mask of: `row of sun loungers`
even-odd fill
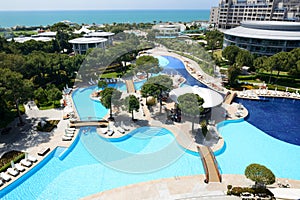
[[[62,141],[71,141],[75,133],[75,130],[77,129],[73,128],[68,128],[64,130],[66,131],[65,132],[63,136],[62,137]]]
[[[20,161],[20,163],[14,163],[14,161],[11,161],[11,167],[6,170],[6,172],[1,172],[0,177],[0,186],[1,186],[7,182],[8,182],[11,180],[11,176],[14,177],[18,176],[20,173],[25,171],[27,167],[28,168],[31,167],[34,162],[37,162],[37,159],[33,156],[32,156],[27,153],[25,153],[25,158]]]
[[[107,129],[106,127],[106,129],[102,129],[102,130],[101,132],[106,135],[107,134],[109,136],[113,136],[115,132],[119,132],[119,133],[123,134],[127,133],[125,132],[130,130],[128,127],[124,126],[118,126],[120,127],[115,127],[111,129]]]

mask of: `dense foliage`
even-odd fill
[[[150,77],[147,82],[143,85],[141,89],[141,93],[143,97],[153,96],[157,98],[160,93],[160,92],[165,93],[167,93],[173,89],[173,81],[169,76],[165,75],[160,75],[158,76]]]
[[[132,114],[132,120],[135,121],[134,117],[134,113],[132,112],[137,111],[137,113],[140,107],[140,103],[136,96],[132,95],[130,95],[126,97],[124,101],[124,104],[123,104],[125,108],[128,112]]]
[[[118,90],[114,88],[108,87],[105,88],[105,89],[100,92],[100,100],[102,104],[105,108],[110,109],[110,115],[109,119],[113,120],[112,111],[112,104],[114,104],[116,106],[120,104],[120,100],[122,93]]]
[[[250,164],[245,170],[245,176],[251,180],[254,181],[256,186],[262,185],[263,186],[275,183],[275,176],[271,170],[266,167],[262,165],[256,164]]]
[[[191,93],[187,93],[178,97],[177,102],[178,100],[178,105],[182,112],[183,113],[192,117],[192,133],[194,130],[194,123],[196,118],[203,112],[203,108],[202,106],[204,102],[203,97],[202,99],[199,95]]]

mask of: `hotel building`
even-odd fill
[[[73,50],[75,54],[85,54],[89,48],[105,48],[106,46],[113,45],[113,36],[116,34],[109,32],[98,31],[96,32],[91,32],[84,35],[84,37],[74,39],[69,41],[73,46]]]
[[[270,56],[279,52],[284,51],[290,51],[294,49],[300,47],[300,23],[296,22],[263,21],[246,21],[241,23],[241,26],[224,31],[224,39],[223,48],[224,48],[230,45],[235,45],[241,48],[249,51],[254,54]]]
[[[218,21],[216,22],[218,28],[225,29],[233,28],[239,26],[241,21],[300,21],[300,0],[220,0],[218,9],[214,7],[211,12],[211,19],[215,19],[212,22]],[[218,16],[217,20],[215,18],[216,12],[218,12]]]
[[[80,37],[82,38],[77,38],[69,41],[73,46],[73,50],[75,54],[86,54],[87,50],[91,48],[104,48],[106,47],[107,39],[103,38],[89,37]]]

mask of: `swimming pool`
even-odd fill
[[[170,75],[174,75],[178,74],[185,78],[186,80],[185,84],[188,85],[192,86],[196,85],[200,87],[207,87],[207,86],[199,82],[199,81],[189,74],[184,65],[182,61],[178,59],[171,56],[157,56],[157,57],[162,64],[163,69],[162,73],[168,74]]]
[[[235,121],[231,123],[228,121],[222,122],[218,125],[218,129],[225,141],[225,145],[222,154],[218,155],[217,159],[222,169],[222,173],[229,174],[243,174],[246,166],[252,163],[257,163],[265,165],[273,171],[276,177],[288,178],[300,180],[300,174],[298,169],[300,165],[300,156],[299,133],[300,127],[299,120],[300,101],[298,100],[279,98],[262,98],[262,101],[240,99],[235,97],[234,101],[240,103],[248,109],[249,113],[248,117],[244,120],[240,121]]]
[[[81,88],[74,91],[72,95],[75,106],[78,114],[81,120],[101,119],[108,114],[108,110],[98,101],[93,101],[95,100],[90,99],[90,94],[91,95],[93,91],[98,90],[98,86],[92,86],[87,88]],[[173,74],[179,74],[185,77],[187,81],[180,86],[183,87],[189,85],[194,86],[192,85],[197,85],[201,87],[207,87],[202,84],[194,78],[187,72],[183,63],[179,59],[169,56],[156,56],[159,60],[160,66],[164,67],[162,73]],[[107,86],[115,88],[123,92],[127,90],[125,83],[114,83]],[[135,89],[140,90],[143,85],[147,80],[141,80],[143,81],[134,82]],[[159,74],[154,74],[151,76],[156,76]]]
[[[246,121],[241,121],[233,122],[225,121],[218,124],[218,129],[225,141],[225,145],[222,153],[216,157],[223,174],[244,174],[244,170],[249,164],[256,163],[264,165],[273,171],[276,177],[295,179],[300,180],[299,165],[300,167],[300,146],[298,146],[281,141],[270,136]]]
[[[249,100],[241,99],[237,99],[234,101],[242,103],[245,107],[251,111],[248,116],[246,120],[253,125],[273,137],[286,142],[297,145],[300,145],[300,112],[300,100],[291,99],[283,98],[267,98],[261,97],[262,101]]]
[[[91,100],[90,96],[94,91],[98,89],[98,87],[96,86],[90,86],[92,87],[84,88],[85,89],[80,88],[74,91],[72,94],[73,101],[78,114],[81,120],[90,120],[103,119],[104,116],[107,115],[108,111],[99,101]]]
[[[60,159],[63,149],[59,148],[51,154],[48,162],[43,166],[39,166],[37,171],[33,172],[32,176],[22,182],[18,187],[14,186],[14,189],[8,193],[2,190],[0,193],[0,198],[5,200],[16,199],[58,199],[76,199],[96,193],[118,187],[141,182],[163,178],[178,176],[184,176],[204,173],[199,155],[187,152],[177,144],[173,135],[168,130],[157,127],[143,127],[133,131],[130,136],[117,141],[113,141],[105,139],[98,135],[95,129],[91,128],[88,134],[82,134],[82,129],[77,140],[69,154],[62,160]],[[163,149],[169,149],[169,152],[176,152],[176,157],[171,161],[166,164],[162,164],[166,158]],[[131,156],[127,157],[129,155],[138,155],[136,162],[129,165],[123,166],[118,165],[114,166],[113,163],[119,164],[131,160]],[[153,170],[148,170],[149,163],[144,158],[152,154],[154,159],[149,160],[159,165],[152,165]],[[136,169],[143,169],[138,173],[130,172]],[[131,170],[127,167],[131,166]]]

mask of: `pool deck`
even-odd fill
[[[242,199],[239,197],[226,195],[227,189],[227,185],[246,187],[252,186],[253,182],[248,179],[246,179],[244,175],[234,175],[222,174],[222,183],[210,183],[208,184],[204,183],[205,175],[200,175],[179,177],[175,177],[151,181],[130,185],[106,191],[102,192],[83,198],[81,200],[107,200],[105,199],[116,200],[122,199],[139,200],[143,199],[147,200],[162,199],[168,200],[179,199],[224,199]],[[291,184],[293,188],[300,188],[300,181],[289,180],[289,184]],[[278,188],[276,183],[267,187],[271,189],[274,188]],[[286,181],[283,179],[276,179],[281,182]],[[288,191],[288,187],[286,190]]]

